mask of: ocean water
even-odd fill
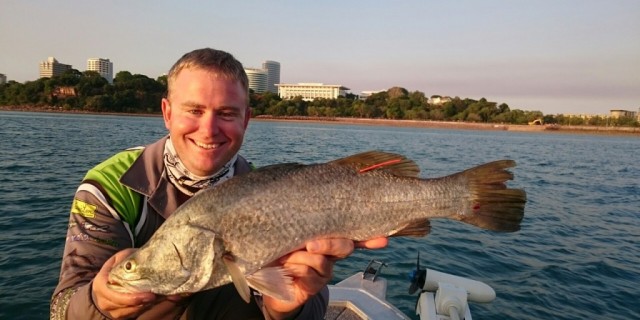
[[[371,258],[387,262],[382,274],[389,280],[388,299],[412,317],[417,296],[408,294],[408,275],[415,266],[418,251],[422,266],[483,281],[495,289],[498,298],[490,304],[471,304],[474,319],[640,319],[640,155],[640,137],[596,136],[549,133],[516,133],[505,131],[469,131],[254,121],[250,125],[241,153],[259,166],[283,162],[321,162],[367,150],[376,149],[401,153],[416,161],[421,168],[423,177],[444,176],[488,161],[506,158],[516,160],[515,179],[510,185],[527,190],[528,199],[521,231],[514,233],[494,233],[453,221],[433,220],[431,234],[425,238],[393,238],[388,247],[380,250],[359,250],[335,266],[335,282],[362,269]],[[161,118],[94,115],[0,112],[0,267],[0,319],[44,319],[48,317],[49,299],[57,281],[71,201],[76,187],[88,169],[119,150],[155,141],[166,133]]]

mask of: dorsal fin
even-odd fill
[[[414,177],[418,177],[419,173],[419,168],[416,163],[402,155],[379,151],[368,151],[332,161],[329,163],[340,165],[354,166],[360,173],[376,170],[384,170],[398,176]]]

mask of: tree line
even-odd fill
[[[254,116],[266,115],[273,116],[349,117],[393,119],[475,122],[509,124],[527,124],[539,119],[545,124],[611,126],[640,126],[636,118],[614,118],[598,116],[587,119],[575,116],[555,115],[545,115],[539,111],[526,111],[510,108],[507,104],[488,101],[484,98],[478,100],[455,97],[438,104],[430,102],[434,98],[442,98],[434,95],[429,99],[425,93],[418,91],[411,92],[401,87],[393,87],[387,90],[379,92],[362,99],[352,94],[334,99],[316,99],[312,101],[305,101],[300,97],[284,100],[274,93],[250,93],[250,104]],[[52,108],[69,111],[144,113],[160,113],[161,99],[165,96],[167,89],[167,77],[163,76],[153,79],[143,75],[123,71],[117,72],[112,85],[95,71],[82,72],[72,69],[59,76],[20,83],[13,81],[0,85],[0,106],[10,106],[42,108]]]

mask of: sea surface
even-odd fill
[[[496,159],[514,159],[518,164],[511,186],[525,189],[528,197],[522,229],[515,233],[494,233],[453,221],[433,220],[431,234],[425,238],[393,238],[387,248],[373,251],[359,250],[335,267],[335,282],[361,270],[371,258],[387,262],[382,274],[389,280],[388,299],[407,314],[417,319],[413,312],[417,296],[408,294],[408,274],[414,269],[419,252],[422,266],[483,281],[495,289],[498,298],[490,304],[471,304],[474,319],[640,319],[640,137],[578,135],[554,133],[516,133],[505,131],[462,131],[434,129],[253,121],[249,127],[241,153],[258,166],[284,162],[321,162],[363,151],[376,149],[400,153],[416,161],[421,168],[423,177],[439,177]],[[0,319],[47,319],[50,296],[57,282],[69,211],[74,192],[86,171],[119,150],[152,142],[166,134],[161,117],[143,117],[10,112],[0,111],[0,287]]]

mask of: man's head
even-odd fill
[[[248,99],[249,93],[249,81],[244,69],[243,65],[230,54],[224,51],[208,48],[202,48],[184,54],[171,68],[168,75],[168,97],[170,97],[172,90],[172,86],[179,74],[184,69],[201,69],[216,73],[220,77],[232,80],[237,80],[246,91]]]
[[[189,52],[179,59],[170,70],[168,77],[168,95],[162,102],[162,108],[165,125],[169,131],[172,142],[181,160],[192,173],[201,176],[212,175],[222,168],[240,149],[250,116],[250,110],[248,106],[248,80],[242,64],[230,54],[223,51],[206,48]]]

